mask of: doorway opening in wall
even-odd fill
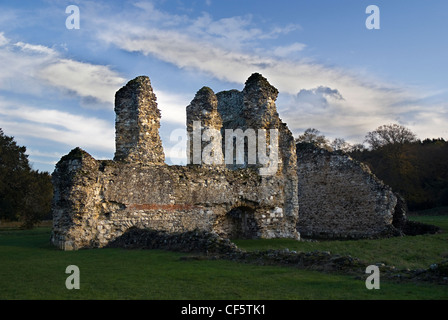
[[[222,224],[222,229],[228,238],[233,239],[249,239],[258,238],[259,234],[259,227],[257,222],[254,216],[254,209],[244,206],[241,206],[234,208],[227,213],[224,220]]]

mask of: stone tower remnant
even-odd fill
[[[141,76],[130,81],[116,93],[115,100],[116,126],[116,150],[114,160],[119,161],[126,161],[136,163],[141,163],[164,164],[165,158],[162,142],[159,136],[160,121],[161,113],[157,106],[156,97],[153,92],[149,77]]]
[[[195,97],[186,109],[187,113],[187,124],[188,144],[187,148],[188,156],[188,163],[195,164],[224,165],[224,158],[222,152],[222,137],[221,133],[222,123],[221,115],[217,111],[218,100],[211,88],[203,87],[196,93]]]

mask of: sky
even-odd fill
[[[6,135],[13,136],[19,145],[25,146],[33,169],[52,172],[57,161],[75,147],[80,147],[97,159],[112,159],[115,151],[115,124],[114,101],[115,92],[130,80],[143,74],[150,78],[162,115],[160,132],[168,163],[180,164],[183,160],[169,151],[178,143],[177,132],[185,130],[185,109],[200,88],[208,85],[215,93],[232,89],[242,90],[247,79],[254,72],[261,73],[280,93],[276,103],[279,115],[296,137],[309,128],[316,128],[329,139],[342,138],[351,143],[362,143],[367,133],[384,124],[397,123],[410,129],[420,138],[448,138],[448,1],[400,0],[314,0],[289,1],[239,0],[204,0],[184,1],[176,0],[92,1],[30,0],[8,1],[0,0],[0,126]],[[375,5],[377,10],[368,12],[369,5]]]

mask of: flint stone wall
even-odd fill
[[[299,238],[296,226],[298,216],[296,160],[294,140],[291,133],[278,117],[274,103],[278,91],[259,74],[253,74],[246,83],[247,94],[243,95],[243,106],[234,103],[233,119],[252,119],[253,129],[264,128],[279,128],[279,168],[271,175],[259,175],[260,164],[235,169],[231,166],[194,164],[186,166],[170,166],[163,163],[164,155],[158,131],[160,114],[148,77],[137,77],[117,92],[115,99],[116,123],[116,151],[114,160],[96,160],[81,148],[75,148],[57,163],[53,176],[54,191],[52,243],[63,250],[103,247],[133,227],[176,233],[198,230],[215,233],[225,238]],[[204,87],[187,108],[187,131],[192,120],[201,120],[203,126],[221,130],[223,126],[216,96],[211,89]],[[226,121],[232,121],[229,117],[229,111],[226,115]],[[233,103],[227,101],[228,108]]]
[[[110,161],[95,160],[86,152],[80,149],[75,149],[58,163],[53,177],[56,190],[54,197],[53,216],[54,225],[52,239],[53,244],[65,250],[74,250],[82,248],[103,247],[132,227],[145,228],[170,232],[185,232],[197,229],[216,233],[226,239],[230,236],[252,238],[299,237],[295,230],[296,217],[284,214],[283,210],[285,181],[278,177],[260,177],[254,169],[243,169],[235,171],[224,169],[212,171],[201,167],[193,168],[180,166],[127,164]]]
[[[140,76],[130,81],[117,92],[115,98],[115,107],[116,119],[115,123],[116,133],[116,150],[114,160],[138,163],[156,163],[163,164],[165,160],[164,152],[159,134],[160,122],[161,113],[157,106],[157,99],[152,89],[151,83],[148,77]]]
[[[300,208],[300,218],[298,224],[298,230],[303,237],[314,238],[352,239],[385,237],[400,235],[406,222],[406,213],[404,207],[403,200],[395,195],[393,191],[373,174],[366,165],[354,160],[346,155],[317,148],[308,144],[297,144],[299,185],[298,183],[298,193]]]

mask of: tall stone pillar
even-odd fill
[[[277,111],[275,102],[278,95],[278,90],[273,86],[260,73],[254,73],[248,79],[243,90],[243,102],[242,115],[246,120],[246,126],[266,130],[267,135],[271,128],[277,130],[278,134],[278,143],[276,152],[278,152],[277,165],[272,168],[278,168],[277,174],[282,174],[284,178],[284,186],[285,202],[284,207],[285,217],[291,219],[292,223],[297,219],[299,207],[296,200],[298,191],[297,162],[296,148],[293,136],[286,124],[282,122]],[[270,140],[266,136],[266,144]]]
[[[212,89],[203,86],[196,94],[194,98],[186,109],[187,113],[188,155],[189,164],[205,165],[220,166],[224,164],[224,160],[222,152],[222,134],[221,136],[222,121],[221,117],[217,110],[218,100]]]
[[[157,106],[156,97],[151,86],[150,79],[145,76],[140,76],[128,82],[128,83],[115,94],[115,107],[116,119],[115,123],[116,133],[116,150],[114,160],[119,161],[147,164],[164,164],[165,157],[159,133],[161,113]]]

